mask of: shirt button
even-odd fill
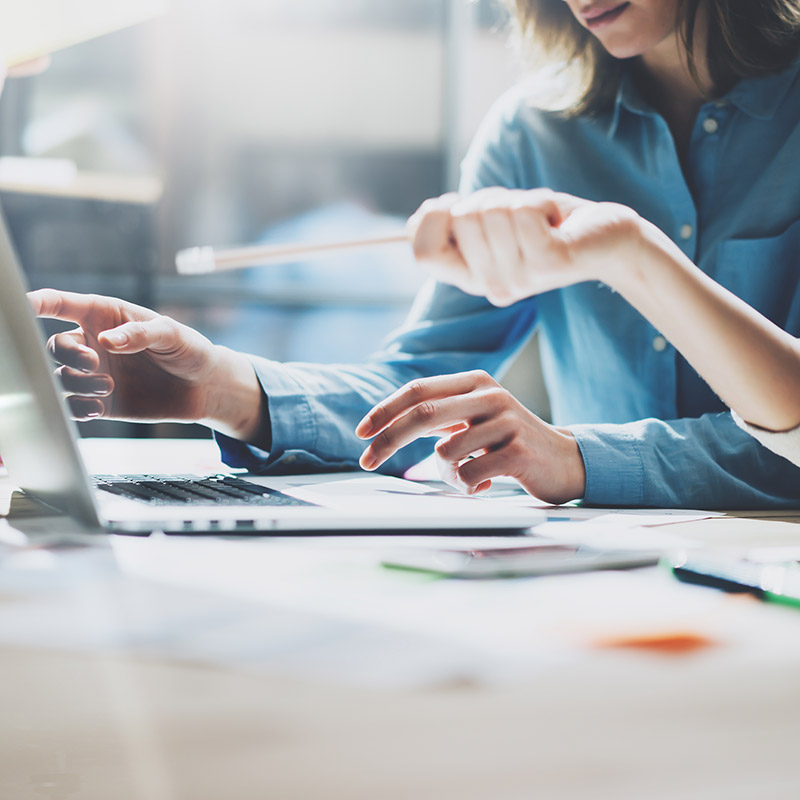
[[[289,455],[284,459],[285,463],[292,463],[296,462],[298,456],[294,455]]]
[[[717,132],[719,125],[717,121],[711,117],[707,117],[703,122],[703,127],[704,131],[710,134]]]
[[[686,240],[690,239],[693,234],[693,226],[689,224],[683,224],[680,228],[679,234],[681,239]]]
[[[653,340],[652,344],[653,348],[656,352],[661,352],[665,350],[667,346],[667,340],[662,335],[657,335]]]

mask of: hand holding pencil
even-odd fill
[[[529,296],[588,279],[603,279],[593,272],[626,245],[620,232],[633,212],[622,207],[594,203],[546,189],[516,190],[492,187],[466,195],[450,193],[425,201],[407,222],[405,229],[380,236],[328,242],[283,244],[224,249],[197,247],[179,251],[175,261],[180,274],[201,274],[234,269],[304,260],[350,249],[382,246],[406,242],[412,246],[415,260],[435,278],[469,294],[486,297],[494,305],[505,306]]]

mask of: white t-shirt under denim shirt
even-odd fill
[[[794,464],[800,465],[800,426],[790,430],[777,432],[764,429],[745,422],[736,412],[732,412],[733,419],[739,427],[751,435],[762,444],[777,454],[785,458]]]

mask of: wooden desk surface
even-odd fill
[[[512,674],[488,677],[457,660],[467,641],[435,636],[435,624],[419,632],[402,629],[394,615],[410,589],[395,582],[386,594],[379,578],[353,565],[336,577],[342,590],[363,591],[364,616],[343,623],[343,605],[315,609],[287,590],[231,601],[209,573],[207,594],[195,583],[170,586],[140,575],[92,572],[85,561],[47,549],[30,553],[19,563],[0,553],[0,799],[75,798],[82,800],[262,800],[266,798],[419,799],[613,798],[618,799],[797,798],[800,794],[800,680],[800,613],[712,592],[697,606],[711,645],[666,651],[657,648],[607,647],[580,637],[564,649],[550,648],[568,628],[583,630],[618,607],[596,592],[599,576],[568,576],[501,585],[516,602],[493,596],[491,585],[417,584],[418,591],[430,591],[417,619],[455,619],[478,592],[481,602],[464,613],[476,619],[464,636],[486,634],[487,659],[516,665]],[[800,528],[791,522],[717,518],[673,526],[714,546],[800,543]],[[457,658],[441,678],[394,685],[346,679],[348,655],[390,668],[399,663],[423,663],[425,652],[441,654],[444,647]],[[263,559],[265,583],[285,578],[296,588],[312,587],[317,572],[304,577],[291,544],[275,541],[241,556],[243,576],[253,553]],[[251,658],[273,642],[304,643],[287,635],[316,619],[337,645],[281,662]],[[214,641],[239,647],[240,660],[200,658],[191,637],[192,610],[201,618],[221,614]],[[529,662],[516,660],[501,629],[516,615],[532,637]],[[656,570],[631,576],[631,587],[653,583],[654,593],[630,597],[630,605],[657,601],[667,578]],[[208,464],[215,458],[213,444],[188,444],[183,452]],[[78,552],[103,560],[112,554],[105,538]],[[672,609],[644,608],[638,617],[661,625]],[[56,625],[47,641],[37,639],[35,626],[19,623],[35,619]],[[221,552],[220,572],[236,566],[236,548]],[[330,674],[313,670],[319,652],[332,659]],[[90,457],[102,461],[114,443],[101,443]],[[159,620],[177,619],[167,642]],[[55,517],[40,522],[42,532],[63,524]],[[207,546],[208,541],[185,550],[188,561]],[[82,612],[58,616],[60,605]],[[704,591],[676,585],[675,593]],[[149,540],[136,540],[147,556]],[[556,598],[575,600],[557,608]],[[337,563],[349,562],[344,548]]]

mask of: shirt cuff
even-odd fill
[[[771,431],[758,427],[746,422],[736,412],[732,411],[731,415],[737,426],[752,436],[765,447],[795,464],[800,466],[800,426],[786,431]]]
[[[573,425],[568,428],[577,441],[585,466],[586,484],[583,500],[584,505],[636,507],[641,505],[644,491],[644,465],[637,437],[615,425]]]
[[[272,444],[269,452],[217,432],[213,433],[221,451],[222,461],[233,467],[241,467],[254,471],[263,470],[285,460],[296,463],[299,453],[313,451],[317,436],[317,432],[306,391],[281,364],[261,358],[249,357],[267,399],[269,412]]]

